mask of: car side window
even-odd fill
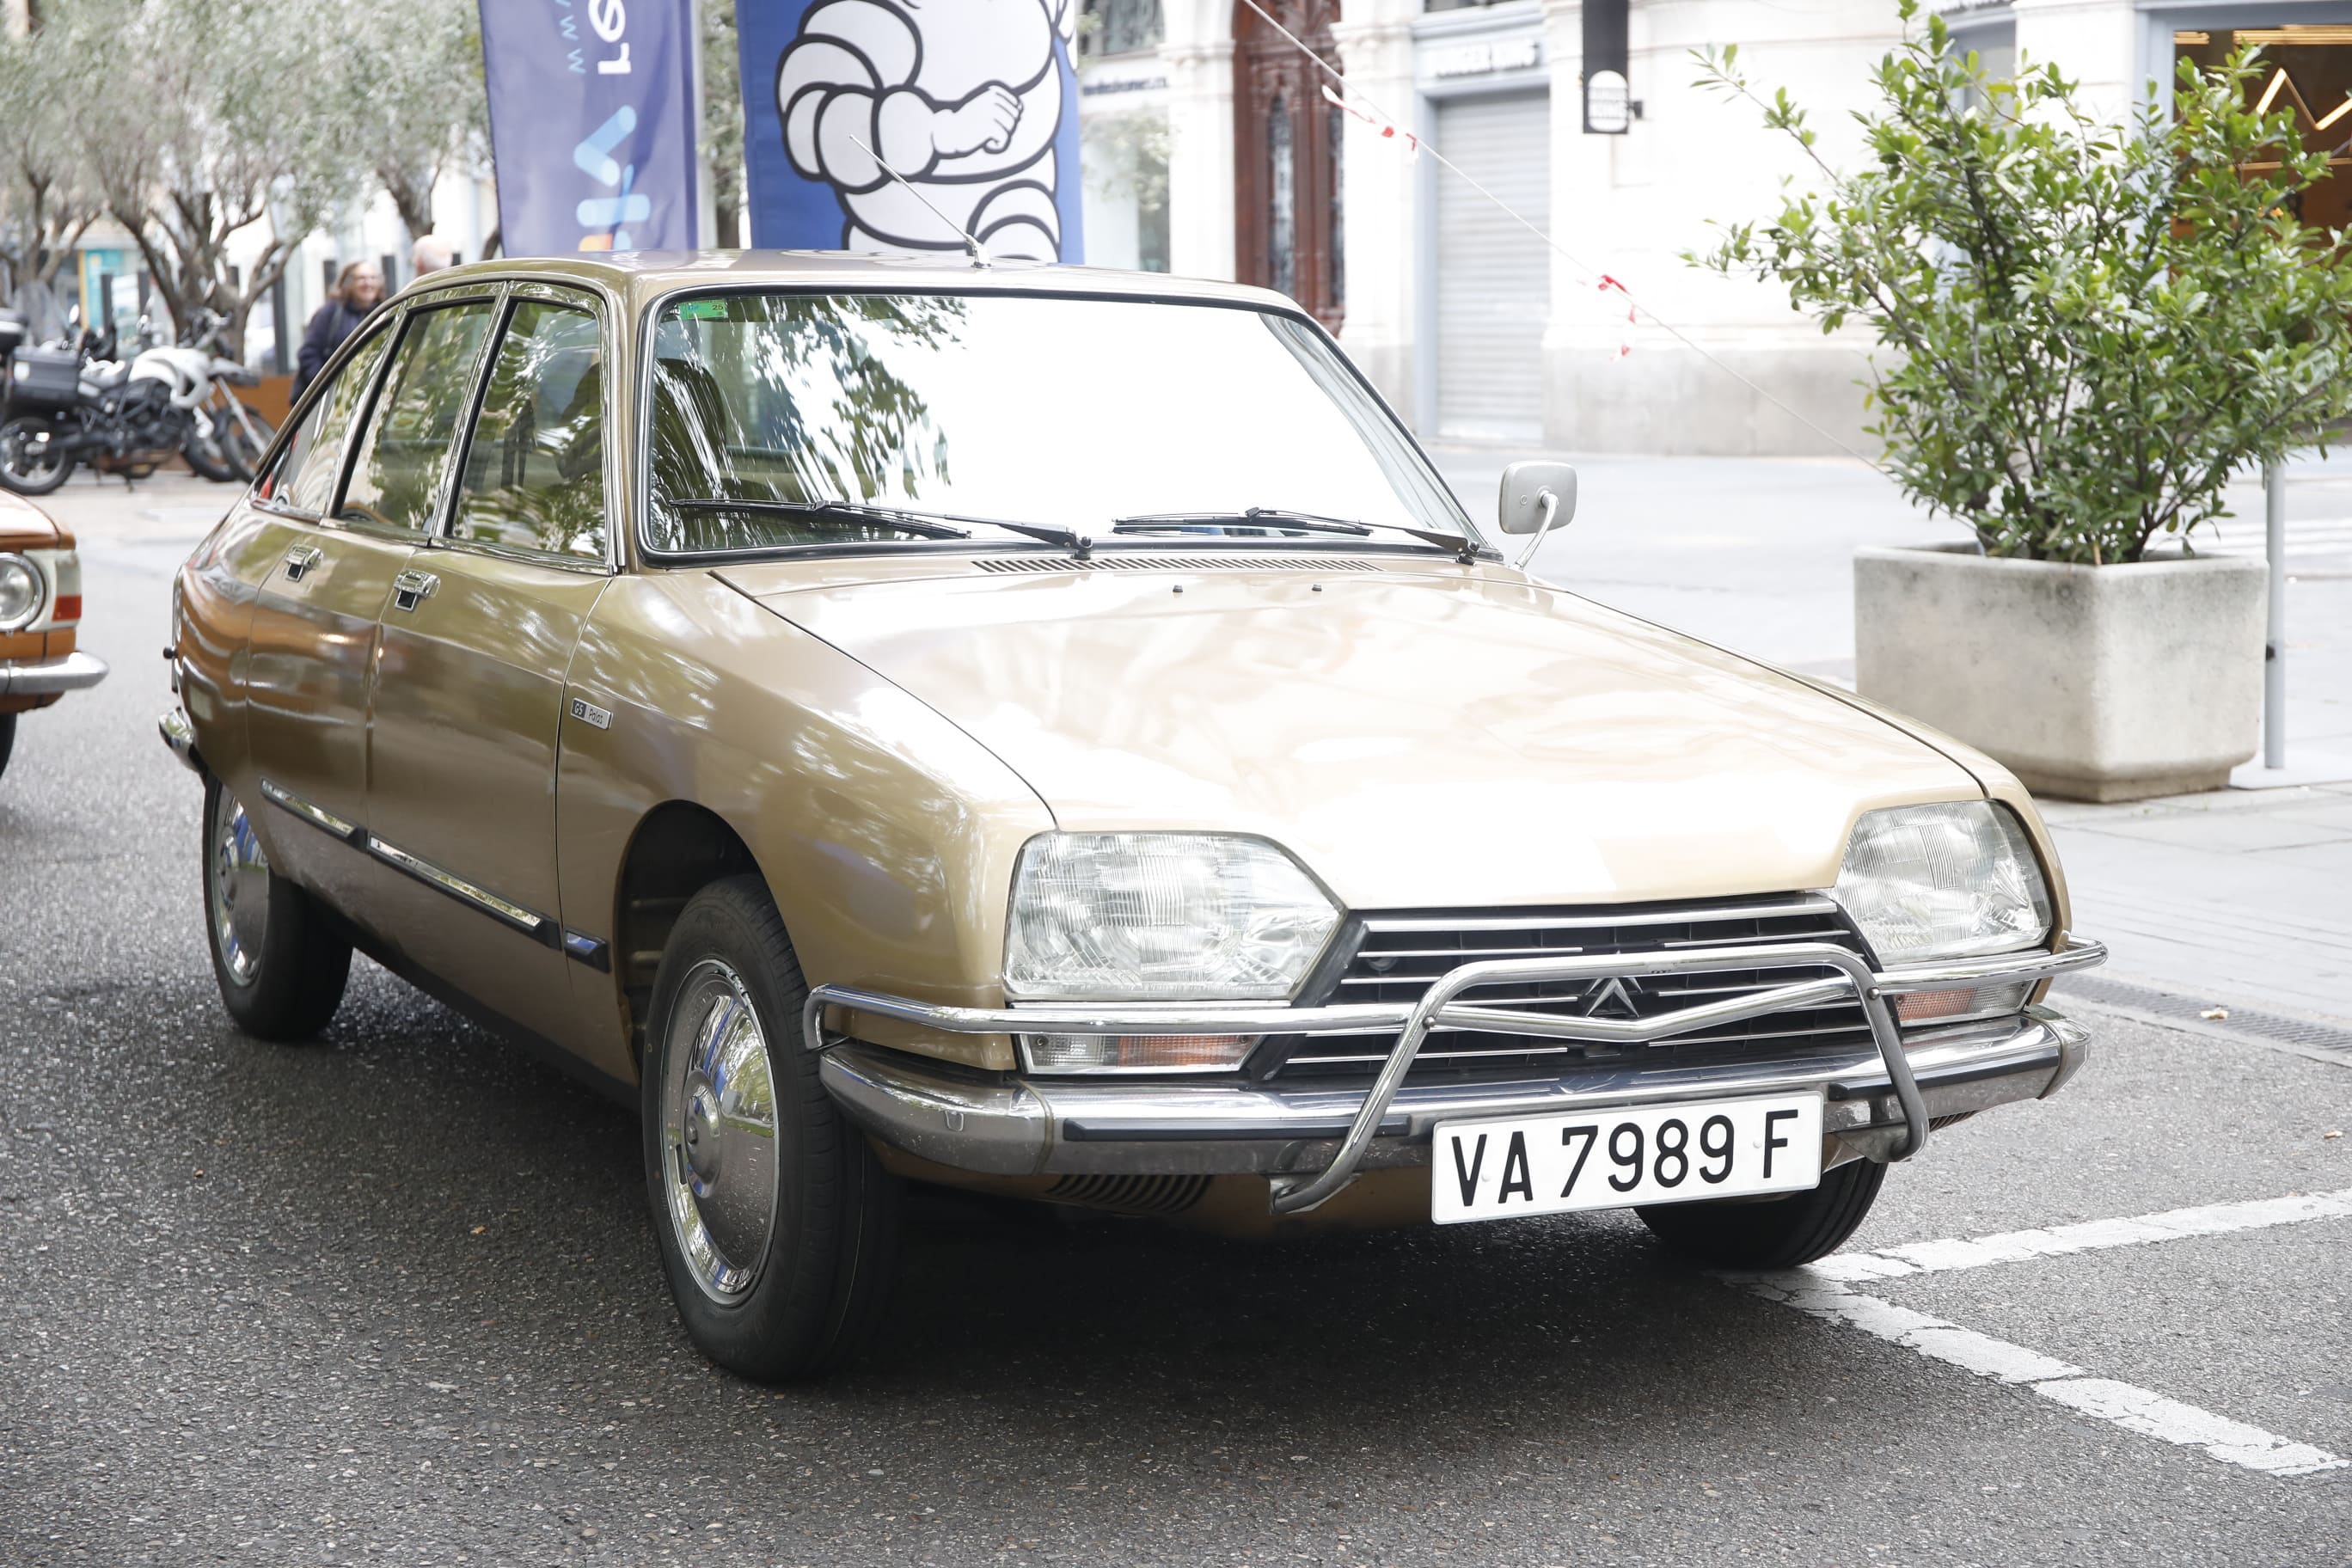
[[[339,519],[420,532],[430,530],[450,460],[451,443],[472,391],[472,370],[492,318],[493,301],[480,300],[413,311],[404,326],[361,440],[336,515]]]
[[[389,331],[380,329],[352,354],[314,402],[273,468],[257,490],[257,497],[285,508],[317,514],[324,511],[333,493],[346,436],[392,336]]]
[[[603,363],[597,318],[586,309],[533,299],[517,301],[501,338],[467,455],[453,538],[602,561],[606,553],[604,468]]]

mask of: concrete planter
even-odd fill
[[[1857,689],[1863,695],[1948,732],[2009,765],[2033,792],[2078,800],[2116,801],[2224,787],[2231,768],[2252,757],[2259,739],[2267,570],[2261,560],[2177,557],[2097,568],[1985,557],[1966,545],[1859,549],[1855,562]]]

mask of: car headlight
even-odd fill
[[[1292,997],[1322,951],[1339,917],[1333,901],[1288,854],[1265,840],[1234,836],[1171,833],[1044,834],[1025,844],[1013,879],[1003,977],[1007,995],[1019,1000],[1139,1001],[1276,1000]]]
[[[1867,813],[1856,823],[1833,893],[1884,963],[1891,965],[2016,952],[2043,943],[2051,931],[2052,908],[2047,886],[2023,827],[2008,809],[1991,802],[1979,801],[1889,808]],[[1908,1023],[2016,1011],[2023,1004],[2026,985],[2011,984],[1900,996],[1897,1015]]]
[[[30,624],[39,615],[44,595],[43,580],[36,568],[25,558],[16,555],[0,555],[0,632],[12,632]]]

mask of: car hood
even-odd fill
[[[1065,830],[1201,829],[1257,834],[1287,847],[1351,909],[1622,902],[1816,889],[1834,881],[1853,817],[1874,806],[1981,795],[1975,777],[1935,749],[1794,679],[1505,571],[1397,563],[1303,571],[1049,570],[1017,576],[966,568],[856,582],[833,570],[811,582],[782,564],[726,569],[728,583],[875,669],[969,732],[1028,781]]]

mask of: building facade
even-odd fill
[[[1698,87],[1695,49],[1737,42],[1741,68],[1762,91],[1783,86],[1811,111],[1824,161],[1843,167],[1859,147],[1849,111],[1867,106],[1868,71],[1900,36],[1893,0],[1633,0],[1626,15],[1622,132],[1587,130],[1581,0],[1088,0],[1079,73],[1088,182],[1087,259],[1267,284],[1291,294],[1332,329],[1410,424],[1429,440],[1600,452],[1811,454],[1868,447],[1861,384],[1872,342],[1852,331],[1826,337],[1774,287],[1693,268],[1684,253],[1711,248],[1723,224],[1766,216],[1809,170],[1800,149],[1762,131],[1759,109]],[[2352,92],[2352,0],[2179,4],[2123,0],[1957,0],[1943,10],[1958,41],[2001,73],[2020,57],[2057,64],[2103,110],[2120,118],[2151,81],[2167,98],[2177,58],[2214,58],[2251,35],[2285,73],[2307,134],[2352,141],[2352,117],[2322,121]],[[2313,221],[2345,222],[2316,193]]]

